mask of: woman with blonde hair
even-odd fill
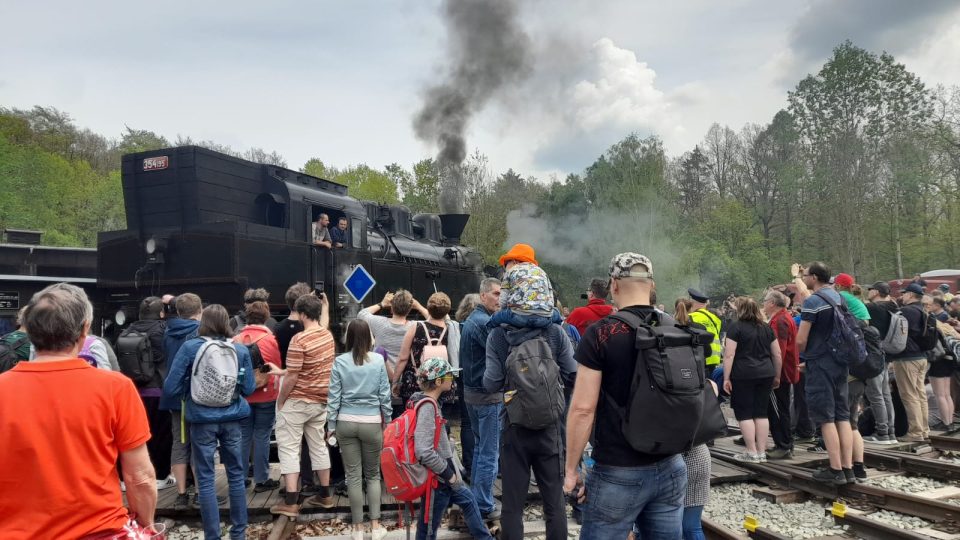
[[[772,329],[766,324],[756,301],[752,298],[743,296],[733,300],[735,320],[727,331],[722,365],[725,391],[731,395],[731,404],[745,441],[746,451],[734,456],[736,460],[747,462],[766,462],[766,442],[769,431],[768,406],[771,391],[779,386],[781,369],[781,351]]]
[[[448,319],[452,306],[449,296],[441,291],[430,296],[426,305],[427,317],[426,321],[419,321],[408,329],[403,341],[393,376],[393,393],[401,398],[403,409],[412,395],[420,390],[419,385],[416,380],[416,372],[423,360],[422,356],[426,349],[432,356],[436,356],[441,348],[446,352],[446,358],[453,367],[459,368],[459,339],[460,335],[459,324]],[[449,397],[440,402],[450,402]]]

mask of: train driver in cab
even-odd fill
[[[334,248],[342,248],[348,245],[349,243],[347,231],[348,223],[348,219],[345,217],[340,217],[337,222],[337,226],[329,229],[329,234],[331,238]]]
[[[330,249],[334,246],[333,245],[328,227],[330,220],[328,215],[324,213],[320,213],[313,227],[312,237],[314,246],[321,246]]]

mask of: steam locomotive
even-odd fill
[[[139,302],[144,296],[195,292],[206,302],[224,304],[231,312],[241,307],[244,290],[263,287],[270,292],[271,312],[285,312],[284,293],[292,283],[308,282],[330,299],[332,329],[339,333],[361,308],[379,301],[385,292],[404,287],[422,301],[437,290],[448,293],[455,305],[465,294],[476,291],[483,276],[481,254],[459,243],[469,214],[411,214],[406,207],[358,200],[348,196],[347,186],[277,166],[255,163],[196,146],[187,146],[125,155],[122,160],[122,181],[128,229],[98,234],[97,284],[102,302],[102,331],[109,335],[136,318]],[[312,245],[312,226],[322,212],[328,215],[334,227],[340,218],[348,219],[348,243],[343,248],[329,249]],[[368,294],[356,298],[344,283],[360,264],[376,282]]]

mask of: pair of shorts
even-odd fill
[[[853,379],[848,382],[849,421],[853,430],[857,432],[858,426],[859,416],[863,409],[863,399],[866,383],[858,379]]]
[[[810,420],[817,426],[826,423],[849,421],[850,417],[850,410],[848,404],[848,367],[844,364],[840,364],[830,357],[806,360],[806,370],[805,393]]]
[[[190,464],[191,448],[189,437],[190,429],[190,423],[184,419],[183,422],[185,429],[181,433],[181,411],[176,410],[171,411],[172,419],[172,425],[173,443],[171,449],[171,465]]]
[[[951,360],[940,360],[928,363],[929,366],[927,376],[936,378],[951,377],[955,370],[956,363]]]
[[[767,377],[756,379],[731,379],[732,390],[731,395],[731,406],[738,421],[757,419],[766,419],[768,415],[768,410],[773,381],[773,377]]]

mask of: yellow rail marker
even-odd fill
[[[844,518],[846,513],[847,508],[844,503],[837,501],[833,503],[831,511],[832,515],[840,518]]]
[[[743,526],[745,530],[752,533],[756,531],[759,526],[759,521],[755,516],[747,515],[746,514]]]

